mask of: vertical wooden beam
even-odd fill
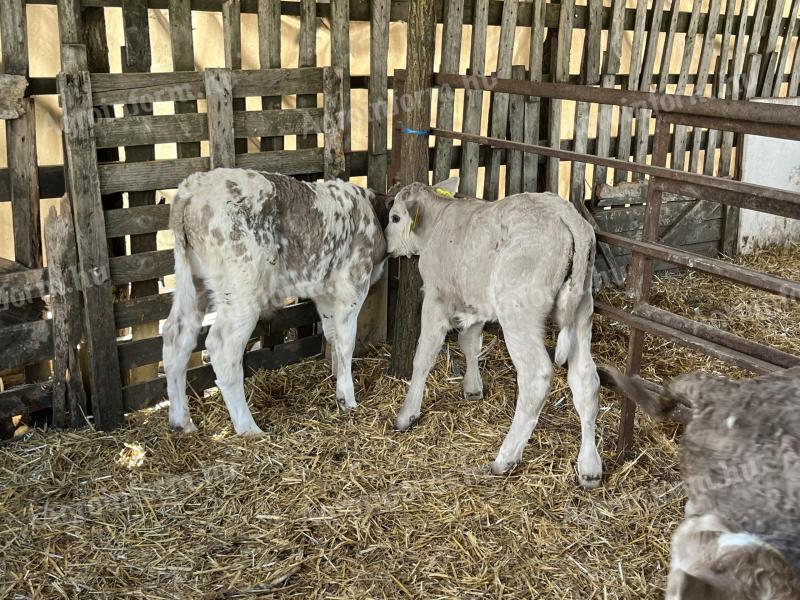
[[[532,0],[532,13],[529,80],[539,83],[542,79],[544,46],[544,24],[547,4],[545,0]],[[540,123],[542,115],[542,103],[539,97],[527,96],[525,102],[525,114],[524,139],[525,143],[538,145],[540,141]],[[531,153],[523,153],[523,190],[533,192],[537,191],[537,182],[539,174],[539,156]]]
[[[642,53],[644,44],[647,10],[647,1],[639,1],[637,3],[633,43],[632,46],[627,88],[632,91],[638,89],[640,76],[642,71]],[[620,112],[617,152],[617,159],[628,161],[631,155],[633,108],[621,107]],[[616,169],[614,179],[618,183],[627,180],[628,172]]]
[[[14,239],[15,261],[29,268],[42,267],[39,194],[35,128],[35,106],[32,98],[24,98],[23,103],[26,113],[17,119],[5,121],[9,183]],[[0,37],[2,41],[2,56],[5,73],[27,77],[29,68],[25,0],[7,0],[0,11]]]
[[[169,0],[169,13],[171,48],[174,71],[195,71],[191,11],[191,0]],[[199,142],[186,142],[177,144],[177,158],[190,158],[200,156],[200,150],[201,146]],[[193,100],[174,102],[175,114],[188,114],[197,112],[197,102]]]
[[[757,89],[760,91],[760,96],[768,96],[772,89],[772,83],[775,72],[777,60],[775,53],[780,26],[783,18],[785,0],[762,0],[768,5],[767,12],[771,15],[770,24],[767,34],[762,38],[759,53],[762,57]]]
[[[589,25],[585,36],[581,75],[581,84],[586,85],[597,85],[600,80],[600,62],[602,23],[602,0],[589,0]],[[577,102],[575,113],[574,138],[574,152],[586,153],[588,149],[588,136],[590,104],[585,102]],[[585,199],[586,164],[577,161],[572,163],[572,168],[570,188],[570,199],[576,206],[583,203]]]
[[[224,0],[222,6],[223,28],[225,55],[225,68],[233,70],[238,70],[242,68],[241,8],[239,0]],[[235,152],[239,154],[247,153],[248,140],[244,138],[234,140]],[[234,98],[233,103],[233,112],[244,112],[246,108],[246,98]],[[298,107],[301,101],[298,97]]]
[[[619,72],[621,61],[621,51],[624,32],[624,20],[626,0],[613,0],[611,21],[607,39],[607,48],[604,61],[603,74],[601,80],[601,86],[605,88],[614,88],[616,76]],[[596,154],[601,157],[608,157],[610,153],[610,143],[613,107],[609,105],[600,105],[598,109],[597,142]],[[594,170],[594,190],[599,185],[607,182],[607,167],[596,166]]]
[[[464,6],[464,0],[448,0],[445,4],[444,24],[443,28],[440,73],[458,73],[461,53]],[[451,163],[453,140],[447,138],[437,137],[435,141],[435,153],[433,175],[434,182],[442,181],[448,178],[451,170]],[[454,117],[454,103],[455,99],[454,90],[449,85],[441,85],[438,90],[437,109],[437,128],[452,130]]]
[[[71,204],[66,196],[61,199],[58,212],[51,206],[46,225],[46,240],[48,259],[48,271],[50,295],[50,309],[52,313],[54,355],[53,360],[53,400],[52,425],[57,428],[82,426],[87,409],[86,395],[83,386],[78,346],[81,340],[80,295],[75,287],[74,274],[78,272],[78,262]]]
[[[786,29],[783,36],[783,42],[772,88],[772,96],[779,97],[781,91],[785,72],[793,37],[798,18],[798,10],[800,10],[800,0],[793,0],[790,11]]]
[[[503,5],[496,71],[496,77],[503,79],[507,79],[511,77],[518,8],[518,0],[504,0]],[[492,104],[490,131],[490,136],[501,139],[506,139],[508,126],[509,95],[504,93],[491,92]],[[489,148],[486,163],[483,199],[488,200],[497,200],[499,192],[499,175],[501,158],[505,152],[501,149]]]
[[[410,110],[408,127],[419,130],[430,129],[431,109],[431,90],[435,41],[434,0],[411,0],[409,7],[406,94],[415,99]],[[417,259],[400,259],[399,270],[400,278],[396,311],[394,343],[388,371],[399,378],[409,378],[412,372],[414,350],[420,331],[420,312],[422,297],[422,281],[417,266]],[[428,183],[428,136],[409,135],[403,142],[400,179],[404,185],[417,181]]]
[[[664,9],[667,0],[654,0],[643,63],[639,85],[639,91],[650,92],[653,81],[656,55],[658,46]],[[634,153],[634,162],[645,165],[648,152],[651,109],[643,108],[637,111],[636,118],[636,137]],[[641,180],[645,177],[639,173],[633,173],[634,180]]]
[[[317,54],[316,35],[317,27],[316,4],[315,0],[301,0],[301,15],[299,45],[299,57],[298,66],[303,67],[314,67],[317,63]],[[317,95],[313,94],[297,95],[296,104],[298,108],[317,108]],[[317,133],[297,136],[297,147],[301,149],[317,147]],[[313,174],[309,179],[314,178]]]
[[[332,26],[331,65],[341,68],[343,89],[343,105],[342,105],[344,124],[343,144],[345,156],[345,166],[344,178],[349,178],[349,166],[351,150],[351,102],[350,79],[350,0],[331,0]]]
[[[557,83],[564,83],[568,81],[571,52],[571,47],[575,7],[575,0],[561,0],[560,9],[556,63],[552,80]],[[562,99],[551,99],[550,107],[549,144],[551,148],[559,149],[561,141],[561,131]],[[547,190],[554,193],[559,193],[560,165],[559,158],[547,158]]]
[[[259,57],[261,69],[281,68],[281,21],[280,0],[258,0]],[[274,151],[283,149],[283,138],[279,136],[261,138],[261,151]],[[282,98],[278,96],[268,96],[262,98],[262,110],[275,110],[282,108]]]
[[[634,252],[632,258],[630,272],[630,294],[636,304],[647,302],[652,282],[652,261],[644,255]],[[649,185],[643,232],[643,240],[653,242],[658,240],[662,197],[662,193],[655,180],[651,179]],[[622,457],[629,453],[632,445],[636,404],[625,398],[622,405],[618,443],[618,451]],[[670,137],[670,125],[661,119],[657,119],[652,164],[661,167],[665,166],[669,149]],[[644,331],[631,327],[626,368],[628,375],[638,374],[641,368]]]
[[[150,71],[152,59],[148,13],[146,0],[123,0],[122,7],[123,28],[125,45],[122,49],[122,69],[124,73],[146,73]],[[157,250],[157,234],[130,235],[130,253],[135,254]],[[155,161],[155,146],[149,146],[129,146],[125,148],[125,159],[127,163]],[[139,367],[122,374],[129,384],[154,379],[158,376],[158,363]],[[131,283],[130,297],[137,298],[159,294],[159,283],[157,279]],[[154,205],[156,201],[155,191],[128,192],[128,204],[130,208]],[[132,339],[137,340],[157,337],[159,334],[158,321],[135,326],[131,328]],[[124,110],[126,116],[149,116],[153,114],[152,104],[142,103],[135,105],[125,105]]]
[[[368,95],[369,119],[368,143],[369,147],[368,166],[368,183],[369,187],[380,192],[385,192],[387,188],[388,140],[388,49],[390,18],[390,0],[375,0],[371,3],[370,74]]]
[[[508,127],[510,140],[524,142],[525,97],[521,95],[511,95],[509,102]],[[506,196],[523,192],[523,169],[522,165],[523,153],[519,151],[509,150],[507,154],[506,175]],[[521,65],[515,65],[512,69],[512,79],[522,80],[525,78],[525,67]]]
[[[489,0],[475,0],[473,12],[473,23],[469,74],[476,76],[485,75],[486,35],[487,37]],[[461,148],[460,190],[466,196],[477,196],[477,178],[479,162],[479,144],[462,141]],[[463,132],[473,134],[480,134],[482,109],[483,105],[483,92],[479,90],[465,90],[464,114],[462,128]]]
[[[685,92],[688,81],[689,73],[693,60],[694,49],[699,26],[701,2],[695,2],[692,11],[688,28],[686,35],[681,67],[675,92],[676,95],[681,95]],[[687,139],[687,130],[686,126],[680,125],[675,126],[674,141],[674,147],[672,159],[672,168],[679,170],[684,169],[686,159],[685,155]]]
[[[205,69],[204,75],[207,103],[207,114],[209,127],[210,169],[235,167],[234,127],[233,114],[232,73],[230,69]]]
[[[718,25],[721,12],[721,0],[711,0],[707,17],[707,26],[696,77],[696,82],[692,94],[697,97],[704,97],[708,83],[711,59],[716,43]],[[689,158],[689,169],[692,173],[698,170],[702,141],[702,128],[694,127],[692,133],[692,143]]]
[[[66,157],[71,173],[68,178],[69,196],[75,198],[74,215],[80,272],[85,279],[82,292],[84,303],[84,321],[89,360],[93,412],[96,426],[106,431],[117,426],[123,421],[123,409],[120,372],[117,351],[107,244],[94,137],[90,76],[84,71],[75,73],[63,73],[58,76],[58,86],[63,115],[63,127]]]
[[[334,179],[342,177],[346,167],[345,160],[343,139],[344,125],[344,114],[342,109],[344,101],[344,84],[342,71],[340,67],[325,67],[323,75],[324,115],[323,123],[325,143],[324,154],[324,173],[325,179]]]
[[[68,69],[79,70],[87,70],[86,48],[83,44],[81,17],[81,0],[60,0],[58,4],[59,30],[59,38],[61,46],[61,70],[67,73]]]
[[[727,0],[720,53],[716,67],[714,84],[712,93],[719,98],[726,97],[728,89],[727,81],[729,66],[729,56],[731,52],[731,37],[735,15],[736,0]],[[709,130],[705,159],[704,174],[713,175],[715,166],[717,149],[721,134],[720,130]],[[725,166],[722,162],[723,157],[721,152],[720,157],[720,168],[719,173],[724,176],[728,172],[721,170]],[[747,5],[745,0],[742,5]]]

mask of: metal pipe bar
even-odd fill
[[[778,137],[791,140],[800,139],[800,127],[787,125],[780,129],[772,124],[765,124],[720,117],[689,115],[664,112],[659,117],[671,124],[678,124],[691,126],[697,128],[704,128],[746,134],[760,135],[768,137]]]
[[[633,314],[700,338],[738,351],[781,368],[791,368],[800,365],[800,358],[772,347],[761,344],[723,330],[719,328],[678,315],[651,305],[642,303],[634,308]]]
[[[618,235],[599,231],[596,235],[598,240],[614,245],[630,249],[655,259],[697,270],[755,288],[795,300],[800,300],[800,283],[795,282],[729,263],[656,243],[638,241]]]
[[[753,184],[692,173],[688,173],[667,168],[584,154],[542,146],[435,128],[431,130],[432,135],[504,148],[559,158],[565,160],[581,162],[641,173],[662,179],[677,182],[685,186],[691,185],[711,190],[722,190],[739,194],[742,198],[734,198],[732,205],[792,218],[800,219],[800,194]],[[724,195],[712,198],[724,204],[730,204]],[[703,192],[695,192],[696,197],[704,197]]]
[[[775,365],[735,350],[659,323],[654,322],[646,318],[629,313],[622,309],[600,302],[595,302],[595,312],[601,315],[625,324],[633,328],[665,338],[702,354],[716,358],[734,366],[748,370],[758,374],[766,374],[781,370],[781,368]]]
[[[488,77],[438,73],[433,76],[436,85],[446,84],[452,87],[529,96],[622,106],[636,109],[649,108],[656,114],[667,113],[729,119],[746,122],[775,125],[776,137],[783,137],[782,132],[788,127],[800,127],[800,107],[781,105],[770,105],[770,111],[765,111],[762,104],[733,100],[653,93],[557,83],[549,83]]]

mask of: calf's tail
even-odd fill
[[[682,382],[691,380],[685,377],[666,384],[660,392],[650,388],[640,376],[628,376],[611,366],[605,366],[598,369],[617,392],[635,403],[647,414],[654,419],[659,421],[670,420],[685,423],[691,422],[694,408],[691,400],[684,391]]]
[[[175,292],[173,300],[173,311],[177,314],[193,314],[197,311],[198,301],[193,278],[191,266],[188,255],[188,241],[184,221],[184,215],[189,196],[183,189],[179,188],[171,207],[169,225],[174,237],[175,287]]]
[[[591,293],[591,276],[595,259],[595,238],[593,229],[576,213],[568,218],[561,218],[562,222],[568,229],[572,238],[573,251],[570,272],[561,287],[557,297],[555,314],[560,328],[555,353],[555,362],[559,365],[563,365],[567,360],[573,343],[578,312],[585,295]]]

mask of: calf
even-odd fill
[[[385,215],[384,199],[358,186],[336,180],[308,184],[280,174],[238,169],[219,169],[192,175],[180,185],[170,214],[170,225],[175,237],[176,288],[172,308],[164,328],[164,363],[170,403],[169,419],[172,429],[194,431],[185,394],[187,362],[195,346],[206,306],[204,288],[217,314],[206,342],[219,387],[238,434],[261,433],[248,408],[244,394],[242,361],[244,349],[261,314],[273,312],[289,296],[312,298],[320,314],[325,336],[332,346],[337,400],[345,410],[356,407],[351,371],[357,317],[371,284],[379,278],[385,261],[385,246],[380,215]]]
[[[420,255],[419,266],[425,291],[422,309],[422,329],[414,359],[412,380],[404,404],[395,421],[396,429],[407,430],[419,416],[426,379],[450,327],[460,329],[459,342],[468,363],[463,385],[467,399],[482,398],[482,384],[478,368],[482,329],[486,321],[499,321],[518,377],[518,399],[512,425],[492,465],[492,472],[501,475],[521,460],[523,450],[535,427],[550,385],[552,367],[543,338],[547,318],[553,311],[560,327],[555,359],[560,365],[569,360],[568,380],[581,421],[582,441],[578,461],[579,482],[587,489],[599,485],[603,466],[595,444],[595,420],[597,416],[599,379],[590,351],[593,302],[591,291],[595,243],[593,229],[568,202],[552,194],[520,194],[495,202],[452,198],[458,186],[457,177],[432,187],[417,183],[400,190],[391,208],[386,234],[388,252],[395,256]]]
[[[800,598],[800,367],[750,380],[732,381],[699,373],[682,376],[667,383],[660,398],[650,392],[639,378],[627,378],[614,369],[608,369],[620,392],[641,405],[645,412],[658,419],[674,418],[680,413],[689,415],[686,430],[681,442],[681,470],[687,494],[686,517],[673,536],[671,565],[666,596],[668,600],[787,600]]]

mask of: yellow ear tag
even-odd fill
[[[446,197],[453,199],[455,198],[454,193],[451,192],[442,188],[435,188],[435,191],[438,195]]]
[[[417,226],[419,217],[419,206],[417,206],[414,218],[410,223],[409,226],[409,234],[413,231],[416,226]]]

